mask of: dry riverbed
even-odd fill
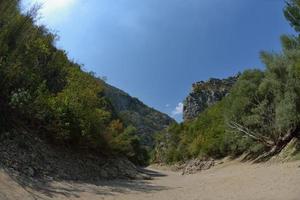
[[[145,199],[166,200],[181,200],[185,199],[192,200],[300,200],[300,162],[254,164],[231,161],[202,172],[192,175],[183,176],[178,172],[148,168],[148,173],[153,176],[153,180],[125,181],[112,181],[95,183],[71,182],[62,182],[42,183],[29,186],[23,182],[10,176],[2,170],[0,170],[0,200],[32,200],[36,199],[81,200],[141,200]]]

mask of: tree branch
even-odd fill
[[[259,135],[254,133],[246,127],[244,127],[241,125],[235,122],[231,122],[227,125],[231,128],[236,130],[241,133],[242,133],[256,141],[257,141],[264,144],[265,146],[270,147],[275,145],[275,143],[268,138],[264,137],[265,136]]]

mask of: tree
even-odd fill
[[[247,71],[242,75],[233,89],[228,101],[228,107],[227,122],[230,128],[251,138],[263,144],[271,150],[266,155],[267,157],[281,151],[290,140],[299,134],[300,116],[299,117],[300,109],[299,105],[300,95],[300,80],[298,76],[297,67],[299,64],[298,58],[300,55],[300,51],[295,52],[296,51],[287,51],[283,54],[276,54],[262,53],[261,57],[266,66],[266,72],[251,71]]]
[[[66,144],[74,148],[83,148],[106,154],[120,153],[131,158],[143,155],[139,141],[134,135],[133,128],[127,128],[130,124],[123,125],[123,121],[115,113],[111,103],[104,95],[104,82],[91,73],[83,72],[82,66],[69,60],[65,51],[59,49],[54,45],[57,37],[44,27],[35,24],[35,18],[38,5],[25,14],[20,11],[19,0],[0,0],[0,121],[0,133],[14,129],[26,129],[44,135],[55,143]],[[112,144],[114,140],[119,140],[113,147]]]
[[[284,10],[284,14],[286,18],[289,22],[292,27],[293,27],[296,32],[300,32],[300,0],[290,0],[286,1],[286,6]]]

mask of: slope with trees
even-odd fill
[[[284,35],[281,37],[282,47],[282,52],[278,53],[261,52],[261,59],[265,66],[265,70],[251,69],[242,73],[228,95],[217,104],[207,109],[197,117],[194,121],[186,122],[182,124],[172,126],[157,135],[157,145],[154,160],[170,163],[181,161],[196,157],[209,157],[218,158],[226,156],[236,156],[246,152],[254,156],[258,157],[257,160],[263,160],[280,152],[291,140],[300,136],[300,37],[300,0],[291,0],[286,3],[284,11],[285,16],[295,31],[297,35]]]
[[[0,136],[10,132],[18,132],[22,134],[26,132],[34,133],[39,137],[44,139],[55,146],[71,149],[75,151],[91,153],[100,157],[126,157],[137,164],[146,164],[149,155],[146,150],[141,144],[141,139],[136,128],[126,121],[126,118],[121,117],[105,92],[107,85],[104,81],[94,76],[94,73],[85,72],[80,65],[68,59],[66,52],[57,48],[55,44],[57,36],[48,31],[46,27],[35,25],[37,6],[22,14],[19,0],[0,0]]]

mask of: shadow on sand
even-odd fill
[[[163,177],[167,176],[167,175],[160,172],[154,171],[150,169],[145,168],[141,168],[138,170],[142,173],[146,174],[152,178],[161,177]]]
[[[8,170],[2,169],[8,176],[24,190],[30,195],[31,199],[36,200],[40,200],[58,199],[59,197],[70,198],[80,198],[82,193],[88,193],[96,196],[98,195],[102,197],[105,196],[113,196],[120,193],[125,194],[134,192],[151,193],[160,191],[164,190],[168,190],[173,189],[168,187],[154,185],[148,180],[113,180],[109,181],[105,180],[101,181],[76,181],[62,180],[56,181],[37,179],[29,178],[25,176],[21,175],[16,175]],[[164,177],[168,175],[148,169],[140,169],[140,171],[150,176],[154,179],[160,177]],[[0,191],[1,194],[4,191]],[[11,199],[7,198],[9,200]]]

